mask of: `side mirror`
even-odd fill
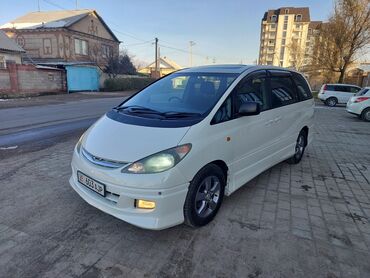
[[[260,109],[261,111],[260,104],[256,102],[250,101],[251,102],[246,102],[240,105],[238,113],[241,116],[249,116],[256,115],[260,114]]]

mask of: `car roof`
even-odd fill
[[[190,73],[194,72],[201,73],[233,73],[240,74],[248,70],[269,70],[267,69],[282,70],[291,72],[295,72],[295,71],[285,68],[272,66],[258,65],[253,65],[233,64],[226,64],[222,65],[212,65],[202,66],[187,68],[177,71],[177,72],[186,73]]]
[[[346,84],[336,83],[333,83],[329,84],[323,84],[326,85],[341,86],[350,86],[359,87],[359,86],[351,84]]]

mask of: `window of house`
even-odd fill
[[[287,34],[287,32],[285,31],[283,31],[283,37],[285,38]]]
[[[286,39],[285,38],[283,39],[282,40],[281,44],[284,45],[286,44]]]
[[[45,55],[49,55],[52,54],[52,42],[50,38],[47,38],[43,39],[43,52]]]
[[[276,24],[272,24],[270,25],[271,29],[275,29],[276,28]]]
[[[4,56],[0,56],[0,69],[2,69],[6,68],[5,56],[4,58]]]
[[[289,25],[285,22],[283,26],[283,30],[287,30],[287,25]]]
[[[113,53],[113,49],[112,46],[106,45],[103,44],[102,47],[102,56],[103,58],[107,58],[111,57]]]
[[[302,15],[301,14],[297,14],[295,17],[295,20],[298,21],[302,21]]]
[[[76,39],[74,39],[75,43],[75,53],[81,55],[88,55],[88,44],[86,40]]]
[[[288,14],[289,13],[289,9],[285,9],[285,14]]]
[[[277,16],[276,15],[272,15],[271,18],[271,20],[272,22],[276,22],[277,20]]]
[[[287,15],[285,16],[284,17],[284,21],[288,21],[289,16]]]

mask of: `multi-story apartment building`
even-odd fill
[[[292,7],[283,7],[275,10],[268,10],[264,15],[261,25],[261,33],[259,59],[259,64],[263,64],[287,67],[292,67],[299,68],[305,65],[309,62],[309,55],[312,50],[314,41],[313,37],[317,28],[320,22],[311,22],[310,18],[309,7],[303,7],[298,8]]]

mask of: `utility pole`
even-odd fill
[[[192,67],[193,61],[192,52],[192,48],[196,43],[193,41],[189,41],[189,59],[190,67]]]
[[[76,6],[75,8],[77,11],[78,7],[78,0],[75,1],[75,6]]]
[[[158,54],[158,38],[155,38],[155,77],[157,78],[159,77],[158,70],[158,61],[159,63]]]

